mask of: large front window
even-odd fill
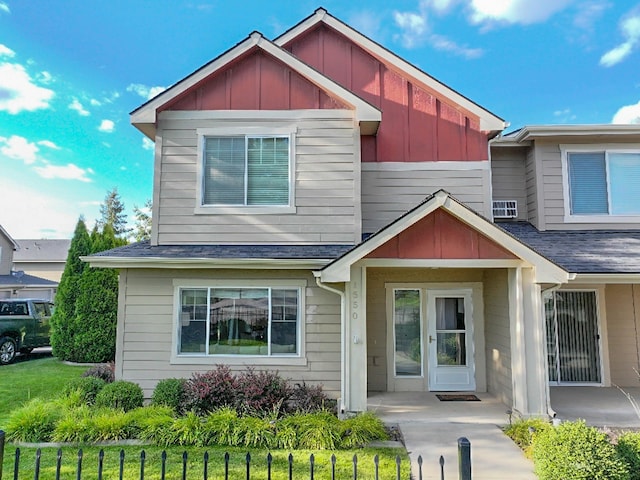
[[[617,150],[605,150],[601,151],[591,151],[567,152],[567,163],[570,203],[570,215],[588,215],[635,216],[640,215],[640,204],[637,200],[637,194],[640,190],[640,152]]]
[[[263,136],[235,135],[233,136],[208,136],[204,138],[203,188],[202,205],[239,206],[290,206],[290,140],[288,136]]]
[[[244,287],[209,287],[207,288],[182,288],[179,292],[180,303],[179,312],[179,335],[178,354],[281,356],[286,355],[298,356],[299,352],[300,300],[300,288]]]

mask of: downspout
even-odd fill
[[[314,272],[317,286],[332,293],[339,295],[341,300],[341,355],[340,386],[339,413],[343,414],[346,410],[345,406],[349,404],[348,391],[346,387],[349,381],[347,365],[346,340],[345,332],[346,324],[346,295],[344,291],[331,287],[322,282],[320,277],[321,272]]]
[[[545,384],[547,404],[547,412],[548,416],[552,419],[556,417],[556,413],[551,406],[548,365],[548,342],[544,342],[545,348],[545,358],[547,359],[547,363],[545,371]],[[541,299],[542,315],[546,323],[546,315],[544,309],[544,304],[543,297],[545,292],[553,293],[559,289],[563,284],[557,284],[553,286],[543,290],[541,288]],[[546,330],[545,333],[546,336]]]

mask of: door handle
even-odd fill
[[[429,343],[432,343],[434,340],[432,336],[430,334],[429,336]]]

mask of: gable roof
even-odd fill
[[[507,125],[505,121],[488,110],[426,73],[389,50],[328,13],[325,8],[318,8],[314,13],[275,39],[274,43],[280,46],[284,46],[320,23],[324,23],[384,62],[409,75],[439,94],[479,117],[481,129],[496,134],[502,131]]]
[[[318,273],[323,282],[342,282],[350,280],[350,270],[351,266],[402,232],[439,208],[441,208],[463,222],[492,239],[495,243],[536,268],[536,281],[540,283],[566,283],[569,278],[569,273],[549,259],[545,257],[490,221],[482,217],[461,203],[444,190],[439,190],[417,206],[352,249],[322,268]]]
[[[8,275],[0,275],[0,287],[24,287],[33,286],[56,287],[59,283],[39,277],[26,274],[23,272],[14,272]]]
[[[13,249],[16,250],[18,248],[18,244],[16,242],[0,224],[0,234],[1,234],[6,237],[7,240],[13,245]]]
[[[17,239],[18,248],[14,255],[14,262],[66,262],[71,240],[67,239]]]
[[[340,99],[356,111],[356,119],[360,122],[363,134],[374,134],[382,116],[380,110],[298,59],[287,51],[266,38],[260,32],[253,32],[246,39],[183,79],[130,113],[131,123],[151,139],[155,139],[155,128],[158,110],[193,87],[199,84],[237,58],[255,48],[259,49],[280,61],[321,89]]]

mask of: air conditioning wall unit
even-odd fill
[[[496,219],[508,219],[517,218],[518,215],[517,210],[517,200],[493,200],[493,217]]]

